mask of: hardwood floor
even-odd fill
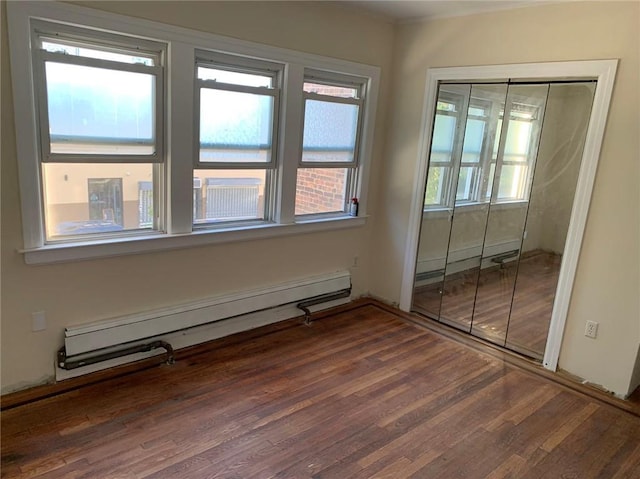
[[[2,477],[11,478],[338,478],[525,478],[575,478],[640,479],[640,418],[577,393],[406,321],[384,308],[366,305],[303,326],[300,321],[291,321],[214,342],[208,351],[179,359],[175,365],[149,369],[6,410],[2,414]]]
[[[440,311],[440,321],[502,346],[515,350],[535,359],[543,359],[562,256],[538,251],[523,256],[519,263],[507,263],[503,266],[480,270],[476,269],[457,273],[447,278],[440,305],[440,283],[417,287],[414,295],[414,309],[436,320]]]

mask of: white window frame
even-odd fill
[[[515,104],[523,104],[518,97],[507,102],[502,113],[502,119],[503,131],[501,131],[500,145],[496,156],[502,160],[499,162],[495,161],[491,157],[488,167],[490,168],[491,164],[495,164],[494,183],[492,186],[490,199],[492,204],[500,204],[518,202],[528,202],[529,195],[531,188],[531,181],[535,168],[540,137],[542,129],[542,122],[531,120],[532,126],[529,141],[529,150],[524,162],[505,160],[505,156],[506,140],[508,132],[508,126],[513,118],[511,112]],[[526,166],[527,170],[526,178],[524,178],[524,184],[520,185],[520,194],[516,197],[502,198],[498,197],[499,193],[499,181],[501,177],[501,170],[504,165],[509,166]],[[539,105],[528,105],[530,109],[539,119],[544,118],[545,104]],[[504,129],[504,118],[509,116],[506,129]]]
[[[440,114],[436,108],[434,116],[433,125],[435,129],[435,117],[438,115],[455,117],[456,121],[453,143],[449,161],[443,162],[434,162],[434,166],[441,168],[445,168],[441,182],[441,189],[439,201],[436,203],[423,206],[425,212],[442,210],[452,208],[455,200],[457,180],[460,165],[456,166],[454,159],[462,156],[463,143],[466,126],[467,114],[469,106],[469,95],[466,95],[452,91],[445,91],[444,98],[446,102],[456,105],[457,111],[453,112],[444,111]],[[432,165],[429,159],[429,170]]]
[[[358,117],[357,121],[353,160],[348,162],[330,161],[332,162],[304,161],[301,148],[298,169],[311,169],[315,168],[322,169],[326,168],[347,169],[347,174],[344,199],[341,211],[296,215],[296,218],[307,219],[329,217],[347,213],[352,198],[358,198],[358,179],[360,172],[359,165],[361,161],[360,156],[363,118],[365,113],[368,80],[364,78],[330,72],[311,69],[305,69],[304,82],[340,87],[353,88],[357,91],[357,97],[343,97],[303,91],[302,112],[302,127],[300,139],[301,145],[304,132],[304,122],[307,100],[313,100],[331,103],[354,105],[358,106]]]
[[[54,2],[11,2],[7,5],[14,100],[16,135],[22,214],[24,248],[20,250],[28,264],[59,262],[159,251],[171,249],[356,227],[366,224],[367,192],[380,74],[379,67],[284,49],[82,7]],[[162,233],[108,238],[85,238],[70,242],[50,244],[45,243],[41,183],[39,176],[40,141],[36,113],[32,56],[31,24],[32,20],[44,20],[167,44],[164,144],[164,155],[166,175],[159,180],[159,188],[167,194],[158,212],[166,221]],[[273,217],[270,222],[244,225],[230,225],[227,229],[193,229],[193,175],[195,151],[195,100],[194,85],[196,58],[199,51],[216,52],[284,65],[278,124],[277,155],[273,177],[278,186],[273,195]],[[296,218],[294,212],[296,183],[295,179],[301,151],[302,111],[302,94],[305,72],[310,69],[337,73],[367,79],[367,97],[362,124],[356,189],[360,204],[359,217],[345,215],[317,218]]]
[[[193,217],[194,229],[214,229],[227,228],[234,223],[259,225],[271,223],[275,215],[275,202],[273,196],[278,190],[276,170],[277,165],[280,116],[280,103],[282,87],[282,82],[285,66],[282,64],[234,55],[201,50],[196,50],[194,117],[194,169],[227,170],[265,170],[264,201],[264,219],[196,223]],[[268,162],[200,162],[200,96],[203,89],[220,90],[269,96],[273,98],[273,107],[271,134],[270,157]],[[199,67],[212,68],[233,72],[253,74],[272,78],[272,87],[257,87],[207,80],[198,78],[197,71]]]
[[[197,73],[195,79],[196,85],[194,89],[196,96],[194,105],[198,112],[194,115],[195,125],[195,141],[196,153],[194,157],[194,168],[201,169],[271,169],[275,167],[278,150],[278,133],[281,87],[281,78],[285,66],[273,62],[259,61],[238,56],[224,55],[198,50],[196,54],[196,72],[198,67],[213,68],[233,72],[253,74],[272,77],[273,87],[254,87],[197,78]],[[272,97],[274,102],[271,135],[272,139],[270,160],[266,162],[201,162],[199,156],[200,143],[199,139],[200,123],[200,97],[202,89],[221,90],[235,92],[256,94]]]
[[[86,163],[95,164],[110,163],[129,164],[133,163],[153,165],[153,200],[154,214],[151,229],[129,229],[116,233],[98,233],[80,236],[66,235],[46,240],[45,198],[42,193],[42,210],[39,215],[41,219],[43,244],[60,244],[85,240],[84,236],[101,241],[108,241],[114,238],[139,236],[142,232],[146,235],[160,233],[164,226],[163,210],[164,192],[162,187],[164,174],[164,131],[165,75],[164,66],[166,54],[166,44],[124,35],[119,35],[50,21],[32,20],[30,27],[32,53],[31,58],[33,73],[33,88],[39,135],[38,176],[38,188],[43,188],[44,163]],[[153,93],[154,97],[153,128],[154,133],[153,150],[150,154],[67,153],[52,152],[49,119],[47,85],[45,66],[47,61],[63,64],[102,68],[114,71],[142,73],[150,75],[154,78]],[[93,58],[46,51],[41,44],[45,42],[58,43],[67,45],[94,49],[98,51],[120,53],[154,59],[154,66]]]
[[[490,166],[494,161],[491,154],[496,133],[496,125],[493,120],[499,113],[495,107],[495,102],[487,101],[483,100],[482,103],[487,103],[482,108],[489,113],[483,119],[485,126],[479,160],[477,163],[467,162],[461,162],[461,167],[471,167],[476,169],[475,173],[476,177],[471,187],[470,200],[458,200],[454,198],[456,205],[470,205],[486,203],[490,200],[486,196],[488,185],[488,181],[490,174]],[[470,106],[477,107],[478,103],[471,101]],[[468,121],[469,115],[466,116]]]
[[[160,43],[123,35],[110,34],[57,23],[34,20],[32,24],[32,31],[34,86],[39,120],[41,162],[118,163],[162,163],[164,156],[164,61],[166,46]],[[52,153],[49,123],[47,89],[45,66],[46,61],[72,65],[101,68],[118,71],[148,74],[154,76],[154,151],[150,154],[124,154],[120,155],[108,154],[86,154]],[[152,66],[114,61],[45,51],[41,46],[42,41],[48,41],[97,49],[103,51],[111,50],[116,53],[125,53],[154,59],[156,64]]]

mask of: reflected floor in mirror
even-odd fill
[[[524,253],[520,261],[514,299],[508,326],[502,314],[491,315],[491,301],[495,300],[496,308],[503,308],[503,285],[508,284],[512,285],[516,270],[516,263],[507,263],[503,266],[483,270],[482,278],[483,284],[483,313],[474,316],[473,327],[473,334],[503,346],[507,335],[506,347],[533,358],[542,359],[546,342],[561,261],[561,255],[538,250]],[[442,286],[440,282],[417,287],[414,293],[413,308],[416,312],[437,320],[440,307],[440,291]],[[448,277],[448,284],[457,280],[456,286],[447,289],[449,303],[453,303],[453,294],[460,311],[467,311],[474,306],[475,292],[475,285],[465,281],[463,272],[456,278]],[[440,317],[441,322],[456,326],[458,317]],[[447,313],[451,314],[452,308],[448,308]],[[468,325],[462,328],[468,331]]]

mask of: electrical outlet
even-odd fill
[[[585,336],[595,339],[597,337],[598,327],[599,323],[592,321],[587,321],[586,323],[585,332]]]
[[[32,331],[35,332],[42,331],[46,329],[46,317],[44,311],[32,312]]]

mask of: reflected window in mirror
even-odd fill
[[[500,167],[501,172],[498,191],[494,203],[500,203],[518,201],[524,201],[528,200],[532,168],[535,161],[536,147],[541,126],[538,121],[541,105],[535,105],[511,100],[508,104],[509,112],[509,122],[505,133],[506,137]],[[490,182],[485,195],[485,201],[490,200],[493,186]],[[504,108],[502,108],[498,122],[498,129],[501,129],[504,116]],[[497,156],[492,158],[491,173],[495,171]]]
[[[424,202],[424,209],[443,208],[448,206],[454,179],[453,171],[455,160],[454,150],[458,133],[463,110],[464,95],[459,95],[440,91],[437,104],[433,130],[432,143],[429,165],[429,170]]]
[[[540,129],[538,120],[541,106],[514,97],[507,99],[497,94],[492,98],[476,98],[472,92],[462,93],[451,92],[441,89],[452,86],[441,86],[435,114],[428,174],[424,203],[425,212],[459,206],[489,203],[503,203],[528,200],[532,168],[535,161],[535,147]],[[496,171],[499,175],[496,195],[492,196]],[[463,142],[461,159],[456,157],[456,147]],[[509,118],[503,130],[505,109]],[[464,104],[468,104],[467,112],[463,111]]]

